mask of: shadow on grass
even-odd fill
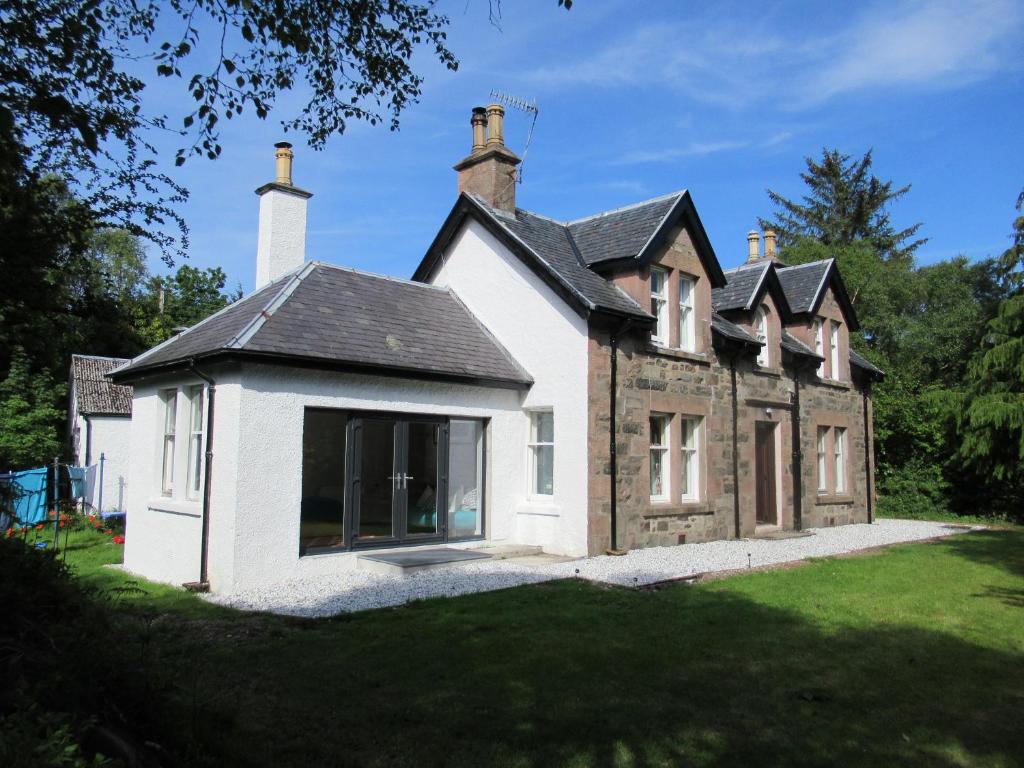
[[[974,532],[969,535],[949,537],[938,544],[958,556],[980,564],[998,567],[1012,575],[1024,578],[1024,528],[1016,528],[1009,529],[987,530]]]
[[[885,624],[829,630],[797,612],[768,607],[720,587],[675,587],[658,592],[629,591],[565,581],[322,621],[282,623],[275,632],[207,646],[200,686],[217,704],[218,734],[209,734],[207,759],[218,765],[496,766],[579,766],[644,768],[671,765],[1016,765],[1024,751],[1024,736],[1015,722],[1024,689],[1024,659],[1018,654],[986,648],[945,633]]]

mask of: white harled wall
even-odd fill
[[[88,418],[91,423],[91,462],[98,464],[102,453],[104,457],[104,469],[102,501],[103,512],[125,512],[127,508],[131,429],[132,416],[95,415]],[[74,426],[74,446],[77,465],[84,466],[86,462],[87,444],[90,430],[84,415],[76,414]],[[87,503],[95,508],[101,503],[98,486]]]
[[[340,552],[299,557],[303,418],[306,407],[430,414],[489,419],[486,447],[488,457],[485,480],[485,532],[488,542],[498,544],[514,540],[513,510],[516,493],[522,482],[518,451],[521,426],[521,391],[391,377],[313,371],[270,365],[246,365],[240,399],[235,517],[230,523],[218,510],[217,526],[234,537],[233,574],[210,583],[216,591],[227,592],[259,584],[330,573],[355,567],[356,552]]]
[[[588,323],[482,226],[471,220],[453,241],[431,278],[433,284],[449,286],[535,381],[522,404],[524,409],[553,409],[555,427],[554,494],[552,499],[531,499],[528,493],[527,450],[529,422],[525,412],[512,439],[512,450],[516,452],[522,486],[512,489],[516,542],[539,545],[551,553],[582,556],[587,553],[587,453]]]
[[[128,488],[124,564],[126,569],[153,580],[175,584],[198,581],[200,572],[202,492],[190,498],[185,489],[188,454],[189,403],[185,395],[189,387],[204,383],[199,378],[182,376],[138,383],[134,387],[130,466],[129,473],[132,481]],[[209,573],[211,583],[228,583],[232,574],[234,548],[232,527],[236,493],[240,386],[237,372],[213,372],[217,383],[215,411],[214,452]],[[175,469],[175,491],[170,497],[161,494],[161,457],[163,434],[163,405],[159,392],[170,387],[178,387]]]

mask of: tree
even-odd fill
[[[19,348],[14,351],[7,376],[0,384],[0,467],[22,469],[47,463],[62,452],[62,446],[57,434],[57,425],[63,421],[63,414],[55,405],[66,393],[65,385],[57,384],[46,372],[32,371],[25,351]]]
[[[920,223],[898,231],[891,223],[888,205],[906,195],[911,185],[895,188],[892,181],[882,181],[871,174],[872,154],[870,150],[858,161],[835,150],[823,149],[821,162],[806,157],[806,171],[800,174],[809,191],[798,204],[769,189],[767,193],[776,210],[774,219],[758,219],[762,228],[776,230],[781,248],[792,245],[800,238],[811,238],[827,246],[840,247],[863,241],[869,244],[881,258],[911,262],[913,254],[928,239],[920,238],[911,240],[921,227]]]
[[[1014,221],[1013,244],[999,259],[1004,283],[1010,295],[1000,302],[997,316],[990,321],[981,349],[970,365],[967,390],[958,424],[961,439],[959,455],[980,472],[987,473],[1011,487],[1018,500],[1024,499],[1024,214]],[[1024,200],[1024,192],[1017,200],[1017,210],[1021,211]]]
[[[147,347],[157,344],[171,337],[178,328],[191,326],[240,298],[243,294],[240,288],[227,292],[223,291],[227,278],[221,267],[214,267],[201,270],[183,264],[172,277],[153,277],[148,280],[145,301],[145,319],[139,330]]]
[[[424,44],[444,66],[454,70],[459,65],[446,44],[447,17],[433,11],[433,3],[407,0],[296,0],[283,5],[276,0],[194,0],[186,3],[151,0],[0,0],[0,136],[21,146],[33,169],[57,174],[80,193],[99,221],[118,224],[136,235],[152,239],[166,249],[173,240],[159,229],[172,220],[186,233],[173,208],[187,194],[156,164],[156,152],[149,138],[153,130],[169,130],[182,136],[177,164],[196,154],[215,159],[220,153],[218,124],[248,110],[265,119],[272,111],[280,94],[300,87],[310,96],[296,114],[283,117],[283,129],[305,132],[314,148],[322,148],[330,136],[343,133],[349,119],[384,122],[397,129],[401,111],[420,96],[422,79],[411,67],[412,54]],[[153,75],[181,81],[184,95],[176,114],[151,113],[144,104],[147,68]]]

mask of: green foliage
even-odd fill
[[[45,372],[32,372],[25,351],[17,347],[14,353],[7,376],[0,384],[0,467],[22,469],[46,464],[61,453],[61,443],[57,436],[56,425],[63,421],[63,413],[55,406],[66,392],[66,387],[53,381]]]
[[[962,438],[958,455],[980,472],[989,474],[1010,489],[1017,504],[1024,502],[1024,215],[1015,219],[1013,244],[999,259],[1004,284],[1010,293],[999,305],[997,315],[989,322],[980,351],[970,363],[964,406],[959,413],[958,427]]]
[[[909,192],[910,185],[894,188],[892,180],[882,181],[871,174],[872,154],[870,150],[858,161],[835,150],[823,149],[821,162],[806,157],[806,171],[800,174],[809,190],[799,203],[768,189],[769,198],[776,207],[775,219],[759,219],[762,228],[776,230],[781,248],[789,247],[800,238],[811,238],[827,246],[846,246],[865,240],[880,258],[910,261],[914,252],[926,239],[910,240],[921,227],[920,223],[901,230],[894,229],[887,206]]]
[[[170,278],[152,277],[147,280],[147,291],[142,303],[144,319],[139,326],[139,331],[147,346],[153,346],[171,337],[177,328],[189,327],[240,298],[242,294],[240,287],[227,293],[223,291],[227,278],[222,269],[216,266],[202,270],[183,264]]]
[[[350,119],[389,124],[395,131],[403,108],[419,99],[423,80],[411,67],[413,53],[425,45],[448,70],[459,66],[446,41],[447,18],[435,12],[433,3],[402,0],[296,0],[284,6],[274,0],[200,0],[190,3],[54,0],[0,0],[0,135],[23,146],[34,168],[55,172],[70,186],[77,185],[97,223],[114,224],[157,243],[169,260],[175,239],[162,229],[167,221],[179,224],[181,253],[188,230],[174,208],[188,193],[159,168],[149,131],[167,129],[182,136],[176,163],[196,154],[215,159],[220,153],[220,123],[248,111],[266,119],[283,94],[294,91],[305,96],[298,112],[280,121],[285,130],[304,132],[314,148],[322,148],[330,136],[343,133]],[[153,113],[145,96],[147,82],[127,69],[137,62],[151,62],[153,76],[177,81],[180,98],[160,101],[171,106]]]

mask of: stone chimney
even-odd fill
[[[755,230],[749,231],[747,236],[748,244],[748,252],[747,263],[754,263],[761,259],[760,246],[760,234]]]
[[[777,260],[777,233],[773,230],[769,229],[764,231],[765,254],[765,258],[771,260]]]
[[[504,108],[498,104],[491,104],[487,108],[477,107],[472,110],[471,122],[472,130],[472,145],[470,154],[453,167],[458,173],[458,191],[476,195],[492,207],[514,213],[516,205],[516,168],[522,160],[505,146],[503,136]]]
[[[302,265],[305,260],[305,249],[307,201],[313,194],[293,185],[292,178],[293,153],[289,142],[275,143],[275,180],[254,190],[260,197],[256,279],[255,283],[257,290]]]

